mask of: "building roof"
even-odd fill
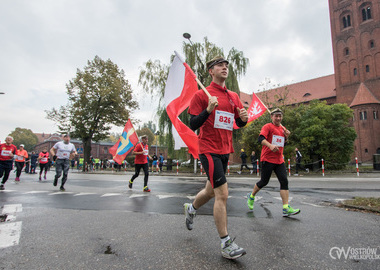
[[[380,102],[373,94],[364,83],[361,83],[350,106],[351,107],[367,104],[380,104]]]
[[[53,135],[54,134],[42,133],[33,133],[37,136],[38,140],[38,144],[43,142]]]
[[[325,76],[301,82],[280,87],[256,93],[257,96],[261,99],[263,103],[269,107],[271,107],[271,104],[276,104],[280,103],[285,105],[289,105],[301,103],[309,102],[316,99],[321,100],[332,98],[336,98],[335,81],[335,74]],[[244,107],[245,105],[247,108],[250,104],[252,99],[252,95],[240,92],[240,97]]]

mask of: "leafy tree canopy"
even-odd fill
[[[78,69],[75,77],[66,85],[68,97],[68,104],[57,109],[53,108],[51,111],[47,111],[47,118],[56,122],[60,132],[70,132],[71,136],[82,139],[84,146],[84,153],[85,161],[89,159],[91,148],[91,141],[99,141],[107,138],[112,124],[119,126],[124,126],[130,115],[131,110],[138,108],[138,105],[132,96],[132,91],[129,83],[125,78],[125,72],[110,60],[103,60],[96,55],[95,58],[87,63],[83,70]]]
[[[38,143],[38,139],[36,135],[29,129],[17,127],[17,128],[8,135],[11,136],[14,138],[13,144],[17,146],[17,148],[18,148],[20,144],[24,144],[26,146],[23,148],[29,152],[32,151],[37,144]]]
[[[283,125],[291,131],[288,144],[284,147],[284,154],[286,159],[294,157],[294,150],[296,147],[302,152],[304,163],[311,163],[316,160],[324,159],[328,167],[332,169],[336,169],[344,167],[350,160],[353,152],[353,144],[356,137],[356,133],[354,129],[350,124],[350,120],[352,116],[352,111],[346,104],[338,104],[328,105],[324,102],[315,100],[308,105],[302,104],[295,107],[282,107],[284,114]],[[271,122],[269,113],[266,113],[246,128],[243,133],[243,144],[249,152],[253,150],[260,155],[262,146],[257,141],[262,126],[267,123]]]

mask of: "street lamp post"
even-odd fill
[[[158,143],[158,137],[157,136],[161,135],[160,134],[159,130],[158,132],[157,130],[154,135],[156,136],[156,156],[158,155],[157,149],[158,145],[157,147]]]
[[[183,36],[184,38],[189,40],[190,44],[193,45],[192,41],[190,40],[191,36],[189,33],[184,33]]]
[[[191,39],[191,35],[188,33],[184,33],[183,36],[186,40],[187,39],[190,43],[192,47],[194,45],[191,40],[190,37]],[[197,159],[194,158],[194,174],[198,173],[197,172]],[[197,53],[196,54],[196,50],[195,53],[196,57],[201,64],[202,62],[200,60],[200,59]],[[197,131],[194,132],[197,134]]]

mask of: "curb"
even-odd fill
[[[338,207],[343,208],[358,210],[361,210],[370,212],[380,214],[380,210],[373,209],[369,207],[362,206],[358,206],[346,204],[339,203],[341,204],[337,204]]]

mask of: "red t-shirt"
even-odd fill
[[[144,164],[148,163],[147,157],[149,152],[148,150],[148,146],[147,144],[143,146],[143,144],[142,143],[138,143],[134,150],[136,152],[142,152],[143,150],[142,145],[144,148],[144,154],[137,154],[135,157],[135,164]]]
[[[224,88],[213,82],[206,88],[211,96],[216,96],[218,99],[218,106],[214,109],[200,129],[200,132],[198,136],[199,140],[199,153],[202,154],[210,153],[219,154],[228,154],[234,152],[232,141],[233,121],[240,117],[236,108],[244,108],[236,92],[229,91],[225,86]],[[192,115],[198,115],[208,107],[208,98],[203,90],[199,90],[192,99],[188,111],[188,113]]]
[[[0,161],[4,161],[13,160],[13,157],[10,157],[9,153],[13,153],[13,155],[15,155],[17,150],[17,147],[15,145],[11,144],[12,145],[8,145],[5,143],[1,144],[0,145]]]
[[[265,161],[276,164],[280,164],[284,163],[283,154],[283,150],[285,142],[285,138],[284,129],[286,127],[277,126],[272,123],[267,123],[269,124],[264,125],[261,130],[260,135],[263,135],[268,142],[275,145],[279,146],[279,151],[275,152],[271,151],[269,147],[263,145],[261,155],[261,161]]]
[[[41,158],[39,162],[40,164],[44,164],[48,163],[49,159],[49,154],[48,152],[42,153],[44,152],[40,152],[39,157]]]

